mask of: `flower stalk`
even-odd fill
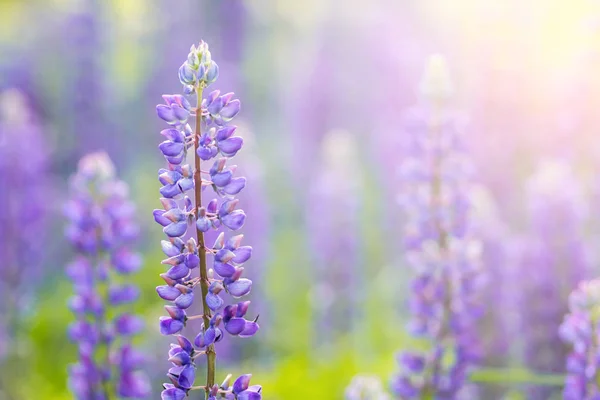
[[[219,397],[234,400],[260,400],[262,387],[249,385],[250,375],[241,375],[229,390],[229,377],[220,385],[216,384],[216,344],[224,338],[224,331],[234,336],[251,337],[260,329],[255,320],[244,319],[251,302],[247,301],[226,305],[220,293],[225,293],[236,299],[247,295],[252,287],[252,280],[242,277],[244,270],[243,264],[252,256],[252,247],[240,245],[244,235],[232,236],[226,239],[225,230],[237,231],[243,227],[246,217],[244,211],[236,207],[240,201],[234,197],[246,187],[246,178],[234,176],[236,166],[227,164],[243,146],[243,138],[235,135],[236,127],[227,124],[240,112],[240,102],[230,93],[221,95],[217,89],[204,97],[204,89],[217,80],[218,70],[205,41],[196,46],[192,46],[186,60],[178,72],[186,96],[196,95],[196,107],[192,107],[184,95],[163,95],[166,104],[157,105],[157,115],[171,127],[160,132],[167,139],[158,146],[168,163],[168,167],[158,171],[163,209],[154,210],[154,220],[161,225],[168,238],[160,243],[167,258],[162,262],[171,268],[161,276],[165,284],[156,288],[158,296],[173,303],[164,307],[169,315],[160,319],[161,334],[174,335],[178,343],[170,345],[169,360],[173,364],[167,375],[172,383],[165,383],[161,395],[163,400],[182,400],[193,390],[205,390],[207,400],[215,400]],[[202,325],[193,343],[180,333],[193,320],[202,320]],[[198,285],[202,299],[202,314],[188,317],[186,310],[192,305]],[[206,358],[206,385],[194,385],[198,363]],[[207,244],[204,234],[212,229],[221,231],[212,247]],[[204,190],[212,190],[217,197],[205,203],[202,197]],[[183,239],[192,223],[195,227],[195,238]],[[193,167],[184,163],[191,148],[194,152]],[[209,171],[202,170],[202,162],[216,159]],[[196,118],[193,130],[187,122],[190,117]],[[208,256],[213,256],[213,268],[208,267]],[[194,201],[186,195],[193,190]]]

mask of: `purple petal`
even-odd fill
[[[160,133],[167,139],[174,142],[183,143],[184,141],[184,136],[182,132],[180,130],[171,128],[170,129],[166,129],[161,131]]]
[[[232,136],[235,131],[237,127],[232,125],[220,128],[217,132],[215,138],[218,141],[222,141]]]
[[[166,273],[169,278],[176,280],[184,278],[188,276],[190,272],[189,268],[184,264],[182,263],[183,264],[178,264],[170,268]]]
[[[190,293],[180,295],[176,300],[175,303],[176,306],[182,309],[186,309],[190,307],[193,302],[194,297],[194,293],[192,292],[188,292]]]
[[[194,268],[198,267],[200,259],[199,259],[198,255],[197,255],[193,253],[188,253],[190,254],[187,254],[185,261],[186,266],[190,269],[194,269]]]
[[[239,177],[232,179],[223,189],[224,192],[229,195],[235,195],[245,188],[246,184],[247,181],[245,177]]]
[[[124,344],[119,350],[118,359],[119,357],[118,363],[122,371],[123,370],[133,370],[137,368],[143,364],[146,360],[146,359],[143,353],[135,350],[130,344]]]
[[[219,295],[212,293],[208,292],[206,296],[206,302],[209,308],[214,311],[218,310],[223,304],[223,300]]]
[[[245,338],[246,337],[250,337],[254,335],[259,330],[259,326],[256,322],[250,321],[246,321],[246,323],[244,329],[239,335],[239,337]]]
[[[251,391],[248,390],[241,393],[237,396],[237,400],[261,400],[262,398],[261,394],[259,392]]]
[[[228,249],[220,249],[215,255],[215,261],[221,263],[226,263],[230,261],[235,257],[235,253]]]
[[[181,191],[181,192],[185,192],[193,188],[194,186],[194,182],[192,178],[182,178],[184,179],[180,179],[177,183],[177,185]]]
[[[131,336],[140,333],[144,327],[144,323],[140,318],[129,314],[125,314],[120,316],[115,319],[114,323],[116,330],[120,335],[127,336]]]
[[[206,217],[201,217],[197,219],[196,224],[197,229],[202,232],[206,232],[210,230],[212,226],[212,224],[211,220]]]
[[[95,344],[99,339],[99,334],[96,327],[84,321],[78,321],[71,324],[68,329],[68,335],[71,340],[77,342],[85,342]]]
[[[186,314],[184,310],[172,305],[166,305],[168,306],[164,306],[165,310],[169,313],[170,317],[177,320],[184,321],[186,318]]]
[[[153,211],[153,215],[156,222],[165,227],[169,225],[172,222],[163,216],[163,214],[167,211],[160,209],[156,209]]]
[[[196,71],[186,62],[184,62],[179,69],[178,74],[179,72],[179,78],[181,83],[185,85],[192,85],[195,83],[196,79]]]
[[[210,201],[206,207],[207,212],[212,213],[216,213],[217,207],[217,203],[218,203],[217,199],[214,199]]]
[[[157,115],[169,124],[172,125],[176,124],[178,122],[173,111],[169,106],[161,104],[156,106]]]
[[[236,271],[235,267],[230,264],[215,262],[213,265],[213,269],[214,269],[216,273],[222,277],[231,277]]]
[[[233,172],[229,170],[211,175],[211,179],[213,183],[216,187],[223,187],[227,185],[231,182],[233,174]]]
[[[195,338],[194,343],[196,347],[201,348],[205,347],[204,334],[205,333],[201,331]]]
[[[128,398],[146,398],[151,392],[151,386],[147,376],[139,371],[132,372],[131,370],[126,372],[122,372],[117,387],[117,393],[119,397]]]
[[[129,274],[138,271],[142,265],[142,261],[141,256],[137,253],[132,252],[124,249],[122,249],[113,255],[112,260],[114,266],[117,271],[123,274]]]
[[[187,120],[190,114],[186,109],[178,105],[172,105],[171,107],[174,113],[175,118],[181,123],[185,123]]]
[[[160,317],[160,330],[161,334],[166,335],[171,335],[179,332],[185,327],[182,321],[171,319],[173,318],[166,317],[162,316],[164,317]]]
[[[209,84],[215,82],[219,75],[219,68],[216,62],[212,61],[209,66],[206,73],[206,80]]]
[[[242,246],[237,248],[234,252],[235,256],[232,260],[234,263],[238,264],[242,264],[249,260],[250,259],[252,254],[252,247],[250,246]]]
[[[174,242],[173,242],[166,240],[162,240],[161,242],[161,246],[163,251],[166,256],[172,257],[180,254],[183,249],[183,241],[180,240],[182,239],[178,239]]]
[[[184,154],[183,152],[176,156],[165,156],[165,158],[169,163],[174,165],[178,165],[182,163],[184,159]]]
[[[197,152],[198,158],[199,156],[202,160],[207,161],[216,156],[216,148],[213,146],[202,146],[198,148]]]
[[[225,233],[221,232],[215,241],[212,248],[218,250],[223,248],[224,246],[224,234]]]
[[[204,340],[205,346],[209,346],[214,343],[216,338],[217,338],[217,333],[215,328],[214,327],[210,327],[205,331],[204,336]]]
[[[183,370],[179,376],[178,381],[179,386],[184,389],[188,389],[192,387],[195,379],[195,367],[192,365],[187,365]]]
[[[238,280],[227,285],[227,289],[230,294],[234,297],[241,297],[246,295],[251,292],[252,285],[252,281],[245,278],[243,278]]]
[[[179,344],[183,351],[190,353],[193,351],[193,347],[191,343],[185,336],[180,335],[176,337]]]
[[[162,196],[168,198],[173,198],[177,196],[182,193],[182,192],[179,185],[177,184],[174,184],[170,185],[166,185],[160,188],[159,191]]]
[[[227,305],[223,311],[223,319],[225,323],[226,323],[233,318],[236,314],[236,313],[238,306],[237,304],[233,305]]]
[[[160,151],[166,156],[177,156],[181,154],[184,149],[184,145],[185,144],[176,142],[168,141],[169,140],[161,142],[158,147],[159,147]]]
[[[252,376],[251,374],[244,374],[246,375],[242,375],[236,379],[234,383],[232,388],[234,393],[238,394],[244,391],[249,388],[248,387]]]
[[[175,223],[171,223],[163,229],[163,231],[167,236],[172,237],[178,237],[182,236],[186,233],[187,229],[187,221],[182,221]]]
[[[219,113],[223,107],[223,100],[221,97],[217,97],[211,102],[207,108],[208,112],[211,114],[215,115]]]
[[[247,300],[248,301],[239,302],[236,306],[236,316],[239,317],[243,317],[247,313],[249,306],[251,303],[251,301]]]
[[[235,317],[231,319],[225,324],[225,328],[229,333],[233,335],[237,335],[241,333],[244,329],[245,327],[246,320],[242,318]]]
[[[184,400],[186,396],[186,392],[178,388],[176,388],[172,387],[161,392],[161,400]]]
[[[232,157],[242,148],[243,144],[243,138],[239,136],[235,136],[224,140],[217,143],[217,145],[222,154],[227,157]]]
[[[116,305],[124,304],[133,302],[137,300],[140,294],[139,288],[131,284],[126,285],[115,285],[110,287],[108,291],[108,298],[111,304]]]
[[[237,99],[230,101],[229,103],[224,106],[220,113],[219,113],[223,120],[228,121],[234,118],[239,112],[241,107],[241,102]]]
[[[160,298],[164,300],[173,301],[180,296],[181,296],[181,292],[172,286],[164,285],[160,286],[156,286],[156,292],[160,297]]]
[[[243,210],[235,210],[221,218],[222,223],[227,227],[232,230],[238,230],[242,228],[244,224],[246,216]]]
[[[180,351],[175,354],[168,359],[168,361],[174,364],[179,366],[186,365],[190,364],[191,360],[190,356],[187,352],[183,351]]]

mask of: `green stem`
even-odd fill
[[[195,127],[195,149],[194,155],[195,163],[194,179],[195,191],[195,202],[196,212],[202,205],[202,191],[201,160],[197,153],[199,146],[199,141],[202,135],[201,128],[201,105],[204,87],[201,84],[197,89],[197,103]],[[200,261],[200,283],[202,295],[203,309],[204,332],[208,329],[210,319],[212,315],[211,311],[206,301],[206,297],[208,293],[209,283],[207,269],[206,250],[203,232],[196,228],[196,232],[198,245],[198,253]],[[215,383],[216,353],[213,343],[206,349],[207,361],[207,377],[205,390],[207,394],[210,389]]]

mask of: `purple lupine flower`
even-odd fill
[[[381,381],[377,376],[357,375],[352,380],[345,390],[344,396],[345,400],[390,400],[391,398],[385,391]]]
[[[79,3],[75,10],[68,14],[64,24],[64,40],[68,45],[64,55],[69,65],[77,65],[78,67],[70,71],[68,91],[69,105],[72,117],[68,119],[74,153],[81,154],[101,148],[105,149],[115,156],[114,151],[119,152],[119,147],[113,145],[116,141],[111,136],[115,129],[110,126],[110,119],[103,116],[106,111],[104,102],[107,98],[101,64],[101,57],[103,44],[101,35],[103,23],[101,20],[103,3],[96,0],[84,0]],[[80,131],[86,131],[85,135],[81,135]]]
[[[243,242],[243,235],[227,235],[223,231],[211,245],[206,243],[204,233],[224,227],[236,232],[244,225],[246,216],[235,196],[246,187],[246,179],[238,175],[230,160],[242,147],[244,139],[236,133],[236,126],[227,125],[240,111],[240,103],[232,93],[221,94],[217,89],[203,98],[204,89],[218,79],[218,69],[205,42],[192,46],[186,60],[179,69],[179,78],[187,95],[196,94],[196,107],[192,107],[184,95],[163,95],[166,104],[157,105],[157,115],[170,126],[161,133],[168,139],[158,147],[168,163],[167,168],[159,170],[163,208],[153,211],[155,221],[161,225],[168,239],[160,243],[167,258],[162,262],[171,267],[161,276],[166,284],[156,288],[160,297],[173,303],[164,307],[169,315],[160,318],[161,333],[165,335],[177,335],[178,344],[169,351],[169,360],[173,365],[167,375],[171,382],[163,384],[162,400],[183,399],[192,390],[203,389],[208,399],[219,397],[230,399],[257,400],[261,399],[261,386],[249,386],[249,375],[242,375],[229,390],[228,384],[229,378],[219,386],[215,384],[216,351],[215,344],[223,340],[225,333],[241,337],[252,337],[259,329],[257,318],[247,319],[249,300],[225,305],[224,292],[234,299],[247,295],[252,287],[252,281],[242,277],[245,263],[252,256],[252,248]],[[197,319],[203,320],[193,343],[180,334],[189,322]],[[207,374],[205,385],[194,385],[197,359],[206,360]],[[190,316],[186,313],[197,295],[202,299],[202,314]],[[215,194],[204,206],[202,194],[209,186]],[[183,235],[195,229],[196,235],[184,242]],[[194,166],[185,164],[189,152],[193,154]],[[212,269],[207,264],[207,254],[213,256]],[[195,130],[187,124],[190,118],[195,118]],[[210,161],[206,166],[202,170],[202,161]],[[188,195],[193,190],[194,202]],[[199,286],[201,292],[194,294]]]
[[[244,150],[236,155],[236,164],[240,165],[236,170],[236,175],[242,175],[252,182],[251,186],[246,187],[236,196],[244,206],[244,210],[253,217],[246,220],[243,227],[239,232],[248,237],[252,237],[254,245],[261,244],[253,247],[252,256],[244,265],[252,271],[255,279],[260,277],[261,267],[265,263],[265,259],[268,252],[268,240],[267,236],[269,228],[268,209],[268,203],[265,195],[263,181],[264,174],[261,161],[257,153],[257,146],[248,126],[239,120],[239,130],[244,132]],[[256,346],[248,346],[246,341],[227,341],[219,343],[219,358],[222,364],[228,365],[233,364],[255,352],[257,348]],[[252,290],[248,298],[252,301],[253,309],[260,309],[261,318],[264,318],[268,304],[260,301],[265,297],[261,291],[262,286]],[[217,230],[211,230],[205,233],[205,242],[214,243],[221,232],[227,229],[223,226]]]
[[[332,344],[336,339],[336,335],[345,334],[353,329],[356,321],[360,318],[356,313],[360,303],[357,294],[361,280],[360,267],[358,269],[360,241],[356,234],[359,224],[361,201],[361,178],[360,169],[356,162],[359,150],[354,138],[346,131],[332,131],[324,137],[321,162],[317,164],[306,207],[306,214],[309,236],[309,243],[313,256],[314,273],[318,278],[312,296],[316,319],[315,324],[318,344]]]
[[[483,304],[502,304],[502,307],[489,307],[480,322],[479,327],[482,340],[483,353],[482,364],[487,367],[502,368],[508,367],[511,356],[513,338],[519,333],[515,331],[516,311],[520,308],[517,303],[518,299],[513,289],[515,280],[519,277],[514,275],[514,265],[510,259],[510,237],[508,228],[502,219],[493,195],[487,188],[480,185],[473,185],[469,195],[472,205],[472,230],[482,242],[482,264],[485,268],[486,287],[481,296]],[[478,384],[481,398],[502,398],[506,389],[502,384],[486,384]]]
[[[571,294],[569,298],[569,312],[565,317],[559,329],[559,334],[563,341],[570,346],[571,352],[566,359],[566,369],[567,375],[563,395],[564,400],[595,400],[600,399],[600,388],[599,384],[600,378],[600,351],[598,339],[600,335],[600,323],[598,311],[600,306],[600,280],[583,281]]]
[[[476,323],[482,312],[478,297],[481,279],[479,257],[480,245],[471,235],[469,223],[469,163],[460,135],[456,118],[444,107],[451,92],[447,69],[443,57],[432,56],[420,89],[426,104],[410,111],[405,125],[407,145],[412,156],[404,162],[402,169],[406,191],[401,201],[408,218],[405,242],[407,260],[417,274],[412,282],[410,305],[412,318],[409,328],[411,335],[428,340],[431,348],[426,352],[412,351],[401,352],[398,359],[401,370],[392,380],[392,391],[400,399],[428,398],[455,398],[464,386],[470,369],[479,357],[479,350]]]
[[[127,185],[116,178],[113,164],[106,153],[100,152],[87,155],[80,160],[78,170],[71,180],[71,197],[64,211],[70,222],[65,234],[78,254],[74,261],[67,267],[67,275],[72,281],[75,293],[69,301],[69,307],[78,319],[68,329],[69,338],[79,345],[79,362],[69,367],[69,385],[76,399],[101,399],[113,397],[144,398],[150,393],[149,381],[140,368],[145,358],[131,346],[131,337],[143,331],[143,321],[121,306],[136,302],[140,290],[130,282],[117,283],[115,278],[120,275],[123,281],[142,266],[140,256],[130,250],[130,246],[137,236],[139,230],[134,220],[135,208],[129,199]]]
[[[18,328],[18,314],[26,303],[32,287],[37,283],[36,277],[41,275],[42,253],[44,244],[48,210],[46,199],[49,192],[46,183],[48,176],[47,170],[48,148],[42,129],[25,95],[19,89],[8,89],[0,92],[0,204],[0,255],[2,259],[2,266],[0,270],[0,334],[3,342],[0,346],[0,360],[11,350],[10,339],[14,338]],[[26,151],[23,147],[23,143],[32,143]]]
[[[518,264],[521,272],[519,278],[519,303],[528,305],[520,309],[520,328],[523,345],[525,366],[538,373],[564,373],[564,362],[568,349],[561,340],[555,327],[559,325],[567,309],[567,299],[571,291],[583,280],[591,278],[591,272],[588,250],[585,240],[585,225],[589,215],[589,209],[583,188],[570,166],[564,161],[545,161],[539,165],[537,170],[527,183],[527,204],[529,212],[529,228],[519,244]],[[546,399],[553,393],[558,395],[558,388],[544,386],[527,388],[529,397],[533,399]]]

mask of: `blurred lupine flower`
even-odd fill
[[[527,191],[527,202],[529,213],[529,229],[520,246],[519,304],[528,305],[520,309],[521,323],[520,329],[524,347],[525,365],[539,373],[564,373],[564,360],[568,350],[560,338],[556,330],[567,310],[566,306],[568,295],[579,282],[590,277],[589,257],[585,240],[585,224],[588,218],[589,209],[582,186],[568,164],[561,161],[547,161],[542,163],[528,182]],[[546,399],[552,393],[557,393],[558,389],[544,386],[528,388],[529,396],[533,399]]]
[[[104,102],[107,97],[105,91],[101,66],[102,42],[101,34],[102,28],[102,2],[97,0],[84,0],[79,2],[72,13],[68,16],[64,23],[65,41],[68,45],[65,55],[68,64],[79,66],[70,72],[68,83],[69,110],[71,116],[68,120],[70,124],[69,129],[71,133],[70,139],[74,142],[73,152],[80,154],[100,148],[107,149],[114,157],[113,150],[119,151],[119,147],[114,145],[115,140],[110,140],[113,129],[108,129],[109,119],[102,116],[105,112]],[[85,131],[86,135],[81,135],[80,131]]]
[[[381,381],[378,377],[374,376],[360,375],[356,375],[352,380],[345,390],[345,400],[387,400],[392,399],[385,391]]]
[[[491,192],[485,187],[478,185],[472,185],[469,196],[472,206],[471,222],[472,231],[482,242],[482,264],[485,268],[486,287],[481,296],[483,304],[503,304],[503,307],[489,307],[481,321],[479,329],[482,340],[483,354],[482,364],[488,367],[505,368],[511,359],[511,338],[519,334],[514,331],[518,306],[518,300],[512,288],[518,276],[514,275],[514,263],[510,263],[510,235]],[[479,385],[481,398],[501,398],[504,394],[504,385],[486,384]]]
[[[405,124],[407,146],[413,156],[404,162],[402,169],[406,191],[401,201],[408,218],[405,241],[407,260],[417,274],[413,282],[410,308],[412,319],[409,328],[411,334],[430,342],[429,352],[403,351],[398,358],[401,370],[392,381],[392,392],[401,399],[428,398],[454,398],[465,384],[470,368],[479,358],[479,340],[475,326],[483,311],[478,298],[482,281],[479,261],[481,246],[471,235],[469,216],[470,163],[463,145],[456,117],[444,107],[450,93],[446,63],[440,56],[432,56],[429,62],[421,88],[425,100],[423,105],[410,111]]]
[[[229,390],[229,377],[219,387],[215,383],[216,352],[215,344],[222,340],[225,332],[233,336],[246,337],[253,336],[258,330],[257,318],[251,320],[245,319],[250,301],[226,305],[222,294],[227,293],[235,299],[244,296],[251,291],[252,281],[241,277],[244,270],[243,264],[252,256],[252,247],[242,244],[243,234],[227,237],[222,231],[211,246],[206,244],[204,233],[223,226],[234,231],[243,227],[246,217],[244,211],[237,208],[239,200],[232,197],[245,188],[246,179],[235,175],[235,167],[227,163],[243,146],[243,138],[235,135],[237,127],[226,125],[240,111],[240,102],[230,93],[222,95],[217,89],[203,98],[204,88],[214,82],[218,75],[218,66],[212,59],[207,43],[202,42],[197,46],[192,46],[186,62],[180,68],[179,77],[186,94],[196,93],[196,107],[192,107],[183,95],[163,95],[166,105],[157,105],[157,115],[172,127],[161,132],[168,139],[158,146],[168,163],[168,168],[159,170],[163,208],[154,211],[155,221],[161,225],[168,238],[160,243],[167,258],[162,263],[171,267],[161,276],[166,284],[157,287],[158,296],[173,303],[165,307],[168,315],[160,318],[160,330],[163,335],[176,335],[178,344],[171,347],[168,360],[173,364],[167,375],[172,383],[164,384],[163,400],[184,399],[190,390],[204,390],[208,399],[219,397],[230,399],[257,400],[261,398],[261,386],[249,386],[250,375],[242,375]],[[196,361],[199,357],[206,358],[207,372],[206,385],[194,386]],[[187,338],[179,334],[189,321],[202,318],[203,322],[192,344]],[[202,315],[188,316],[186,310],[193,304],[194,290],[199,286],[201,290]],[[202,193],[209,185],[217,197],[202,205]],[[185,163],[188,151],[193,147],[194,167]],[[189,227],[196,228],[196,238],[183,239]],[[202,161],[214,160],[209,170],[201,169]],[[207,253],[213,256],[212,269],[207,267]],[[195,130],[186,123],[190,117],[195,117]],[[194,189],[194,203],[186,194]],[[197,267],[200,271],[196,277],[193,272]]]
[[[23,93],[16,89],[8,89],[0,93],[0,177],[0,254],[2,258],[2,266],[0,270],[0,334],[3,342],[0,346],[0,360],[11,348],[9,340],[16,334],[18,321],[17,314],[21,312],[37,276],[40,276],[42,260],[42,247],[44,243],[48,209],[46,199],[48,194],[47,179],[47,164],[48,148],[40,125]],[[22,143],[31,143],[25,151]]]
[[[323,140],[321,162],[315,165],[314,183],[311,187],[306,208],[306,216],[309,239],[309,246],[312,250],[315,280],[314,292],[312,296],[316,317],[315,326],[316,340],[319,345],[334,343],[337,334],[346,334],[353,330],[353,323],[360,317],[356,314],[360,301],[356,293],[360,289],[361,275],[358,265],[359,261],[360,237],[355,233],[359,230],[361,199],[361,178],[358,146],[354,139],[348,132],[336,130],[330,132]]]
[[[600,376],[599,372],[600,358],[600,350],[598,342],[600,335],[600,280],[583,281],[571,294],[569,298],[569,311],[559,329],[559,335],[571,348],[571,352],[566,359],[566,369],[567,375],[563,395],[564,400],[595,400],[600,399]]]
[[[64,211],[70,222],[65,235],[78,253],[77,257],[67,268],[66,274],[72,281],[75,294],[69,301],[69,307],[78,319],[69,328],[68,335],[71,340],[78,343],[80,360],[69,368],[69,387],[77,399],[108,399],[116,395],[127,398],[145,398],[150,392],[149,382],[140,369],[145,357],[131,346],[132,337],[143,330],[143,323],[140,318],[120,308],[136,301],[140,293],[137,287],[125,279],[141,267],[141,257],[129,248],[136,238],[139,230],[134,220],[136,207],[129,201],[127,185],[116,177],[114,166],[106,153],[100,152],[87,155],[80,160],[77,173],[70,179],[71,197]]]

